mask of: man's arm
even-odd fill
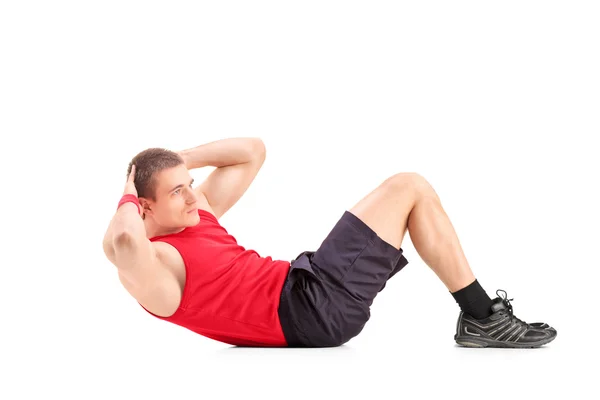
[[[126,202],[120,206],[113,217],[105,234],[104,239],[104,247],[114,245],[116,239],[118,239],[126,234],[135,237],[141,237],[146,238],[146,232],[144,223],[139,213],[137,205],[131,202]]]
[[[103,248],[108,259],[117,267],[119,271],[134,287],[139,294],[156,285],[156,278],[160,269],[160,263],[154,247],[151,242],[147,239],[145,227],[136,203],[126,202],[118,208],[110,223],[103,240]],[[134,184],[135,170],[133,166],[126,184],[125,192],[137,196]]]
[[[239,200],[254,180],[263,164],[266,157],[266,147],[260,138],[228,138],[201,145],[197,147],[179,152],[185,162],[188,169],[200,168],[207,166],[213,166],[217,167],[204,181],[194,189],[197,193],[205,196],[217,219],[219,218]]]

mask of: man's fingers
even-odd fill
[[[132,165],[129,177],[128,176],[128,180],[132,182],[134,181],[135,173],[135,165]]]

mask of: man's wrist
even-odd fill
[[[138,197],[136,195],[130,194],[124,194],[120,200],[117,206],[117,210],[122,206],[126,204],[127,203],[132,203],[136,205],[137,207],[138,214],[141,215],[141,208]]]

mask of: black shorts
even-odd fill
[[[385,287],[387,281],[406,265],[409,261],[404,257],[402,248],[397,249],[383,240],[369,227],[349,211],[345,211],[341,218],[317,250],[303,252],[293,260],[280,297],[279,315],[284,335],[290,347],[332,347],[342,345],[360,333],[370,317],[370,308],[376,295]]]

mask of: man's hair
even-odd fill
[[[148,148],[135,156],[128,165],[127,176],[130,174],[132,165],[135,164],[136,168],[134,183],[139,197],[142,197],[156,201],[156,190],[158,185],[157,174],[163,170],[175,167],[184,163],[183,158],[177,153],[167,149],[161,148]]]

